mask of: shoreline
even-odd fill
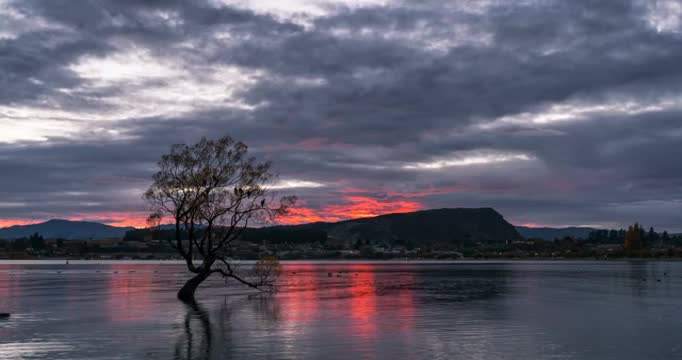
[[[446,260],[432,260],[426,259],[414,260],[406,259],[402,260],[396,259],[383,260],[377,259],[357,259],[343,260],[325,259],[293,260],[280,260],[281,265],[294,264],[361,264],[365,263],[380,264],[466,264],[517,263],[608,263],[631,262],[682,262],[681,258],[666,258],[662,259],[642,258],[587,259],[575,258],[577,259],[563,258],[521,258],[517,259],[468,259]],[[113,264],[150,265],[154,264],[163,265],[185,265],[185,260],[82,260],[68,259],[68,265],[102,265]],[[66,265],[66,259],[0,259],[0,265]],[[257,260],[234,260],[234,264],[254,264]]]

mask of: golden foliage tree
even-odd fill
[[[625,235],[624,248],[627,251],[637,250],[643,248],[642,230],[641,226],[637,223],[633,225],[628,227],[628,229]]]

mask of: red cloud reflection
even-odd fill
[[[283,314],[284,321],[292,325],[296,325],[307,322],[315,318],[319,309],[319,280],[316,275],[317,266],[314,264],[287,264],[284,269],[291,274],[297,274],[293,276],[286,276],[286,283],[285,287],[292,292],[279,297],[281,308],[286,310]]]
[[[112,264],[111,269],[112,273],[109,276],[109,283],[107,309],[110,319],[115,322],[129,322],[144,321],[149,319],[153,316],[152,297],[152,293],[153,275],[150,270],[157,268],[153,266],[144,266],[124,264]],[[136,273],[129,273],[134,270]]]
[[[354,331],[361,336],[359,337],[366,340],[375,339],[377,328],[377,296],[375,284],[375,277],[373,265],[358,264],[350,266],[355,275],[352,279],[351,290],[352,295],[351,300],[351,314],[354,326]]]
[[[284,275],[280,280],[280,292],[276,298],[282,313],[283,328],[291,330],[292,340],[297,340],[296,335],[309,330],[308,323],[322,320],[333,325],[326,328],[331,332],[326,335],[349,341],[349,345],[359,348],[371,348],[377,345],[378,335],[387,336],[406,344],[411,344],[414,325],[416,307],[413,290],[415,280],[412,266],[400,266],[401,272],[381,272],[382,265],[370,264],[329,265],[325,264],[302,264],[291,263],[284,265]]]

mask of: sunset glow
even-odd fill
[[[425,207],[419,202],[400,198],[414,197],[403,193],[393,195],[401,195],[385,199],[359,195],[349,196],[351,195],[342,196],[342,202],[326,205],[319,209],[308,207],[302,202],[291,210],[290,214],[276,219],[279,224],[297,224],[322,221],[327,222],[333,222],[355,218],[372,217],[392,213],[402,213],[420,210]],[[65,218],[69,221],[87,221],[100,222],[111,226],[144,228],[148,226],[147,221],[148,213],[144,212],[103,212],[105,213],[77,214]],[[12,219],[0,220],[0,227],[6,227],[14,225],[25,225],[43,222],[52,218],[46,218],[41,220],[27,219]],[[417,197],[439,193],[438,189],[431,192],[424,192],[413,195]],[[172,219],[165,219],[164,222],[172,222]]]
[[[290,214],[280,219],[279,222],[285,224],[296,224],[321,221],[326,222],[333,222],[347,219],[371,217],[392,213],[402,213],[415,211],[423,209],[423,205],[417,201],[396,199],[379,199],[366,196],[344,196],[344,204],[335,204],[323,206],[320,210],[317,210],[303,206],[292,209]]]
[[[273,359],[373,360],[506,359],[673,359],[682,353],[677,337],[682,281],[682,105],[682,0],[483,0],[461,1],[359,0],[70,0],[0,0],[0,358],[45,360],[172,359],[178,360]]]
[[[44,220],[22,219],[0,219],[0,228],[8,227],[16,225],[28,225],[42,222]]]
[[[124,212],[104,212],[106,213],[85,214],[81,214],[68,218],[68,220],[77,221],[87,221],[100,222],[111,226],[145,228],[147,227],[147,218],[149,214],[145,212],[132,212],[128,213]]]

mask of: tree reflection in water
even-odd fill
[[[256,328],[264,329],[275,324],[281,317],[278,303],[272,300],[272,296],[265,294],[256,294],[251,296],[245,296],[231,302],[226,299],[220,304],[213,304],[209,307],[197,303],[193,305],[185,304],[186,312],[181,325],[182,329],[177,339],[174,352],[174,360],[202,360],[217,359],[240,358],[239,352],[243,349],[235,349],[236,344],[232,342],[234,329],[239,328],[242,334],[248,330],[241,326],[232,324],[241,322],[237,314],[244,312],[248,314],[248,318]]]
[[[210,359],[211,355],[212,335],[212,329],[209,314],[200,304],[196,303],[191,305],[186,305],[187,309],[185,316],[183,325],[184,331],[184,336],[181,335],[176,343],[174,360],[199,360]]]

